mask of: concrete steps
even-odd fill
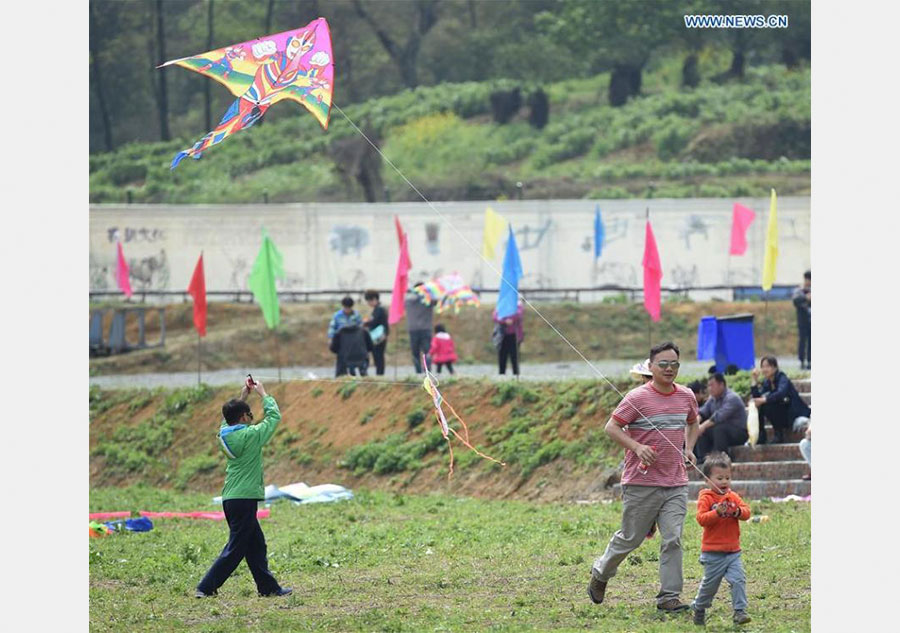
[[[811,494],[811,482],[798,479],[788,480],[752,480],[732,481],[732,489],[740,495],[743,499],[752,500],[766,499],[770,497],[784,497],[789,495],[806,496]],[[701,489],[710,487],[706,482],[695,481],[697,482],[689,482],[688,500],[696,500]]]
[[[732,477],[734,481],[751,480],[779,480],[800,479],[809,471],[805,461],[799,459],[794,461],[767,461],[737,462],[733,464]],[[702,481],[702,475],[690,467],[688,473],[689,480],[696,481]],[[797,457],[801,456],[797,451]]]
[[[799,479],[787,480],[750,480],[732,481],[732,489],[740,495],[744,500],[755,500],[766,499],[770,497],[784,497],[789,495],[806,496],[811,494],[811,482]],[[700,490],[710,487],[708,483],[699,481],[689,481],[688,486],[688,500],[696,500]],[[622,493],[621,484],[615,484],[612,490],[617,497],[621,497]]]
[[[746,446],[739,446],[731,448],[734,463],[755,462],[792,461],[797,459],[800,455],[798,443],[783,443],[781,444],[772,444],[758,445],[754,447]]]
[[[806,496],[811,494],[811,481],[801,479],[809,472],[809,468],[803,459],[799,449],[799,441],[804,438],[804,433],[788,432],[785,438],[785,443],[732,447],[733,467],[732,488],[745,499],[754,500],[792,495]],[[688,468],[689,488],[689,499],[695,500],[700,490],[709,486],[694,468]],[[796,388],[805,402],[811,405],[811,381],[807,379],[793,381]],[[774,441],[774,430],[768,422],[765,427],[768,442]],[[616,484],[613,488],[614,494],[621,497],[622,491],[621,484]]]

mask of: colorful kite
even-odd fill
[[[189,149],[178,153],[170,164],[173,170],[186,155],[198,160],[204,151],[237,131],[250,127],[262,117],[270,106],[284,99],[291,99],[303,105],[316,117],[323,129],[327,129],[332,101],[334,72],[330,33],[327,21],[319,17],[304,27],[229,46],[190,57],[169,61],[159,67],[176,64],[221,82],[238,98],[230,107],[217,127]]]
[[[426,355],[422,353],[422,364],[426,375],[423,384],[424,388],[432,398],[435,409],[435,415],[441,430],[443,437],[447,440],[450,457],[448,479],[452,477],[454,460],[452,446],[450,442],[450,434],[452,434],[471,450],[481,457],[504,466],[507,464],[480,452],[470,444],[468,428],[465,422],[444,398],[438,389],[439,381],[428,369]],[[443,403],[447,406],[454,417],[462,424],[465,436],[461,436],[449,424],[442,409]]]
[[[436,311],[441,313],[453,307],[455,313],[459,312],[461,306],[466,305],[480,306],[478,297],[456,272],[431,280],[427,281],[413,289],[422,299],[423,303],[428,305],[437,304]]]

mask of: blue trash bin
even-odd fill
[[[711,360],[715,358],[717,335],[717,322],[715,316],[703,316],[698,326],[697,343],[697,360]]]
[[[717,328],[715,358],[717,370],[723,373],[729,364],[734,364],[740,369],[752,369],[755,365],[753,314],[741,314],[727,317],[720,317],[716,319]]]

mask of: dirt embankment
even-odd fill
[[[341,467],[351,449],[367,446],[382,452],[392,450],[374,445],[392,436],[408,447],[426,439],[436,426],[429,397],[419,384],[357,384],[348,380],[329,383],[296,382],[271,385],[269,389],[280,405],[283,419],[265,454],[266,482],[280,485],[303,480],[309,484],[336,483],[349,487],[409,492],[444,491],[466,496],[552,500],[596,499],[608,497],[609,460],[616,451],[597,431],[608,417],[606,392],[611,390],[592,381],[528,384],[464,380],[442,384],[443,395],[468,423],[471,443],[483,452],[512,462],[503,468],[467,454],[468,450],[454,439],[455,473],[448,479],[449,456],[443,443],[419,455],[405,468],[377,475],[374,469]],[[216,495],[221,488],[225,468],[214,438],[221,416],[221,403],[236,395],[233,389],[206,390],[202,400],[180,414],[169,417],[163,412],[177,409],[178,392],[95,392],[92,397],[90,478],[92,486],[117,486],[141,483],[161,487],[179,486]],[[574,451],[597,451],[597,463],[580,463],[562,450],[568,446]],[[525,462],[548,446],[558,448],[545,462],[526,469]],[[130,469],[127,465],[129,450],[149,457],[143,466]],[[169,424],[173,434],[161,442],[150,430]],[[251,401],[257,420],[263,414],[256,396]],[[207,465],[195,469],[199,459]]]
[[[281,309],[282,324],[275,333],[266,330],[258,305],[210,302],[206,336],[203,340],[200,364],[204,371],[249,366],[330,366],[334,361],[326,336],[328,321],[338,305],[318,304],[284,304]],[[647,355],[648,341],[647,315],[641,304],[539,304],[537,309],[589,358],[643,358]],[[754,314],[757,355],[792,356],[796,349],[796,326],[794,309],[789,301],[765,304],[758,302],[664,303],[661,321],[652,325],[652,341],[675,340],[681,347],[683,357],[694,357],[698,322],[702,316],[724,316],[745,313]],[[148,349],[115,356],[90,359],[90,370],[93,375],[124,373],[192,371],[198,368],[198,338],[192,322],[192,304],[169,304],[165,310],[166,344],[163,349]],[[464,309],[458,314],[435,314],[434,323],[443,323],[454,337],[461,364],[495,362],[496,352],[490,342],[492,305]],[[578,360],[577,356],[533,311],[525,310],[525,338],[521,350],[523,362],[561,362]],[[387,356],[388,364],[408,362],[408,339],[404,322],[391,330]],[[158,339],[158,319],[147,318],[147,341]],[[129,341],[137,341],[137,322],[128,321],[127,336]],[[364,318],[369,316],[368,307],[362,304]]]

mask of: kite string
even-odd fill
[[[624,396],[608,378],[598,369],[525,297],[504,276],[494,265],[491,261],[484,257],[446,216],[429,201],[426,197],[396,166],[381,150],[347,115],[338,105],[332,102],[332,107],[336,108],[347,121],[421,198],[460,238],[491,270],[499,276],[502,283],[506,283],[529,308],[539,317],[602,379],[624,400]],[[633,404],[629,403],[643,420],[647,422],[663,439],[677,451],[682,452],[682,448],[678,447],[650,420]],[[694,463],[688,460],[692,467],[717,491],[722,492]]]

